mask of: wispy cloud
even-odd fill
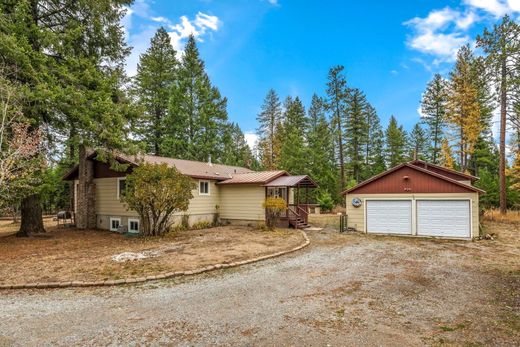
[[[479,18],[474,12],[470,11],[463,13],[447,7],[439,10],[433,10],[425,18],[417,17],[403,23],[412,28],[413,33],[409,37],[407,41],[408,46],[417,51],[434,56],[434,64],[438,64],[442,62],[451,62],[455,59],[457,50],[464,44],[470,41],[469,36],[464,32]]]
[[[187,16],[180,16],[180,23],[174,25],[170,24],[168,26],[171,32],[169,32],[172,44],[176,50],[181,51],[185,39],[192,35],[200,41],[202,42],[204,35],[211,31],[218,31],[220,23],[218,17],[199,12],[198,12],[193,20],[189,20]]]
[[[148,0],[136,0],[131,7],[126,8],[126,13],[121,22],[125,31],[125,36],[129,45],[133,47],[132,51],[127,60],[126,69],[129,76],[135,75],[140,55],[148,48],[150,40],[160,26],[164,26],[169,33],[172,45],[177,51],[181,53],[186,39],[192,34],[198,41],[203,42],[205,37],[212,32],[218,31],[222,23],[217,16],[204,13],[199,11],[192,19],[185,15],[173,20],[163,16],[158,16],[153,13]],[[140,19],[139,28],[135,28],[135,20],[137,16]]]
[[[278,0],[266,0],[268,3],[274,6],[279,6],[279,4]]]

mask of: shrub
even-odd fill
[[[187,211],[189,204],[189,200],[193,198],[192,191],[195,187],[194,181],[190,178],[183,175],[174,168],[169,167],[165,164],[156,164],[142,163],[139,167],[135,168],[131,174],[127,176],[126,183],[126,190],[123,197],[123,201],[127,204],[128,208],[135,210],[140,215],[142,226],[142,232],[144,236],[152,236],[161,235],[168,231],[172,225],[172,215],[177,212]]]
[[[317,198],[317,201],[322,211],[326,212],[330,212],[333,208],[334,206],[334,202],[332,198],[332,197],[328,191],[322,191]]]
[[[267,214],[267,219],[266,223],[268,228],[274,229],[276,225],[281,214],[287,210],[287,205],[286,201],[282,198],[278,197],[268,197],[263,204],[263,206],[266,210]]]

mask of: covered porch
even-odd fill
[[[284,215],[280,216],[279,227],[293,227],[299,229],[303,229],[309,227],[308,220],[310,209],[318,205],[312,201],[310,194],[312,189],[319,187],[308,175],[300,175],[298,176],[281,176],[264,185],[266,188],[266,197],[279,197],[284,199],[287,203],[288,208]]]

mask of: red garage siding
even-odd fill
[[[466,193],[472,190],[463,186],[459,185],[438,177],[436,177],[407,166],[404,166],[394,171],[374,180],[368,184],[362,185],[347,192],[350,194],[354,193],[363,194],[388,194],[411,193]]]

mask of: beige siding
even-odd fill
[[[444,194],[441,193],[437,194],[346,194],[346,212],[348,216],[348,226],[356,229],[356,230],[365,232],[365,199],[393,199],[400,198],[419,199],[423,198],[440,199],[471,199],[472,213],[472,237],[475,237],[479,235],[479,198],[478,193],[448,193]],[[353,198],[360,198],[363,202],[361,206],[356,208],[351,203]]]
[[[193,197],[190,201],[189,210],[186,212],[176,213],[179,214],[184,214],[186,213],[192,215],[205,214],[212,213],[216,213],[216,205],[219,205],[220,201],[220,187],[215,184],[215,181],[210,181],[210,195],[199,195],[199,191],[198,189],[200,181],[196,180],[197,188],[192,191]]]
[[[265,199],[265,187],[257,185],[222,185],[220,188],[220,217],[224,219],[247,220],[265,220],[265,211],[262,205]]]
[[[100,178],[94,180],[96,187],[95,191],[96,207],[96,214],[110,216],[137,216],[137,213],[133,211],[128,211],[125,205],[118,198],[117,194],[118,178]],[[198,180],[197,183],[197,188],[193,190],[193,199],[190,201],[189,210],[185,212],[177,213],[177,215],[187,214],[192,215],[207,214],[216,213],[215,205],[219,205],[220,198],[219,191],[219,187],[215,185],[215,181],[210,181],[210,195],[199,195],[198,186]]]
[[[95,187],[95,210],[97,215],[118,216],[137,216],[136,211],[128,211],[125,205],[118,198],[117,194],[118,178],[100,178],[94,179]]]

